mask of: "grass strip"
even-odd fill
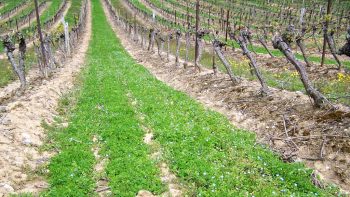
[[[8,1],[3,1],[1,2],[5,4],[3,8],[2,6],[1,10],[0,15],[7,13],[12,10],[17,6],[20,4],[24,3],[24,2],[28,0],[10,0]]]
[[[138,123],[137,118],[126,95],[127,88],[119,75],[117,65],[126,64],[131,61],[127,53],[123,51],[112,30],[108,25],[101,6],[98,0],[93,0],[93,35],[87,55],[87,67],[83,75],[83,84],[77,98],[76,106],[69,111],[69,126],[64,129],[52,129],[48,136],[54,143],[50,145],[59,150],[59,154],[52,158],[49,168],[49,182],[51,187],[43,196],[93,196],[95,186],[93,174],[93,167],[96,162],[91,150],[92,146],[92,138],[95,134],[101,137],[101,154],[109,160],[105,169],[113,194],[119,196],[134,196],[138,191],[144,189],[159,194],[165,190],[159,178],[159,171],[154,163],[150,160],[148,155],[150,151],[148,146],[141,141],[144,134]],[[71,108],[69,99],[63,99],[61,104],[67,108]]]

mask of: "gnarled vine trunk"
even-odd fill
[[[11,40],[12,39],[8,36],[7,35],[3,41],[3,45],[5,50],[5,52],[8,58],[14,71],[18,77],[20,81],[21,85],[21,90],[24,90],[26,86],[25,66],[24,59],[25,61],[26,47],[26,43],[24,38],[22,37],[20,37],[19,50],[19,62],[17,65],[13,52],[15,50],[15,46]]]
[[[175,56],[176,55],[175,59],[175,63],[176,67],[179,67],[180,66],[179,61],[180,45],[181,44],[180,40],[181,36],[181,33],[178,29],[175,34],[177,35],[175,35],[176,39],[176,52]]]
[[[164,39],[157,31],[156,38],[157,48],[159,57],[162,59],[163,59],[162,54],[165,40]]]
[[[172,33],[169,33],[167,36],[167,60],[169,63],[170,59],[170,43],[172,39]]]
[[[185,35],[186,43],[185,59],[184,66],[185,70],[188,66],[189,57],[190,43],[190,38],[191,34],[190,36],[190,31],[187,31]]]
[[[269,53],[270,57],[274,58],[275,57],[268,48],[264,38],[263,37],[259,35],[258,38],[258,40],[268,53]]]
[[[308,77],[308,76],[304,67],[296,58],[289,47],[283,40],[280,36],[274,36],[273,40],[273,44],[274,48],[279,49],[285,56],[295,67],[299,74],[302,82],[308,95],[313,99],[315,104],[317,107],[321,107],[325,105],[328,102],[326,98],[318,91],[313,87],[311,82]]]
[[[234,76],[234,75],[231,69],[231,66],[225,57],[222,52],[222,48],[224,45],[224,44],[217,40],[214,40],[213,43],[214,49],[220,60],[223,64],[225,67],[230,78],[234,84],[238,83],[238,78]]]
[[[268,87],[266,84],[265,80],[264,80],[262,75],[259,69],[258,68],[257,62],[256,62],[255,58],[248,49],[247,47],[247,43],[246,43],[244,38],[242,36],[238,36],[238,37],[236,40],[237,42],[240,46],[243,52],[243,55],[247,56],[250,61],[250,65],[252,66],[259,81],[262,87],[261,90],[262,95],[267,95],[268,91]]]
[[[152,28],[148,31],[150,31],[149,34],[149,40],[148,51],[150,51],[154,52],[153,48],[154,44],[155,34],[155,29]]]

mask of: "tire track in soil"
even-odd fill
[[[233,86],[226,74],[220,72],[217,76],[213,75],[211,70],[204,68],[201,73],[195,73],[193,68],[185,69],[176,68],[174,64],[175,60],[173,55],[170,62],[165,62],[160,59],[157,53],[151,53],[142,49],[139,45],[128,39],[133,36],[128,35],[121,29],[117,29],[117,34],[124,46],[131,56],[148,69],[157,79],[162,81],[175,89],[186,93],[203,104],[203,105],[224,115],[230,120],[233,125],[256,133],[258,143],[268,144],[272,149],[280,154],[287,161],[303,161],[308,167],[313,168],[318,175],[327,182],[333,182],[340,186],[344,192],[350,192],[350,132],[349,128],[350,122],[350,109],[342,105],[337,105],[338,110],[334,111],[330,111],[314,108],[309,98],[301,92],[291,92],[274,88],[270,88],[270,96],[263,98],[257,97],[261,85],[257,82],[242,79],[240,84]],[[322,138],[310,138],[313,136],[321,136],[324,135],[336,135],[345,136],[345,138],[328,138],[326,145],[322,148],[323,141]],[[298,150],[293,144],[290,137],[297,141],[299,136],[303,139],[297,142]],[[320,154],[320,148],[325,154],[324,159],[317,159]],[[286,122],[287,131],[290,136],[285,138],[284,124]],[[281,139],[272,139],[277,136]],[[287,120],[282,119],[283,114]]]
[[[144,137],[143,142],[151,147],[153,151],[150,156],[157,164],[160,171],[161,181],[168,187],[168,191],[159,196],[165,196],[178,197],[182,196],[182,186],[178,184],[179,182],[175,174],[171,172],[166,162],[163,160],[160,146],[153,139],[154,135],[152,129],[145,122],[146,117],[139,111],[138,104],[137,100],[133,96],[131,92],[127,92],[127,96],[136,115],[142,129],[145,133]],[[155,196],[148,191],[142,190],[138,192],[137,197],[150,196],[148,197]]]
[[[4,106],[0,106],[0,181],[0,196],[4,196],[26,192],[37,193],[48,187],[46,181],[41,177],[35,175],[35,171],[48,161],[53,154],[49,152],[40,152],[39,148],[43,143],[45,136],[45,131],[41,126],[42,120],[52,124],[54,118],[57,114],[56,110],[58,102],[62,94],[72,88],[74,84],[74,76],[78,74],[81,68],[84,64],[86,54],[91,36],[91,4],[88,0],[88,8],[86,29],[73,58],[67,59],[65,66],[58,69],[53,77],[47,80],[43,80],[39,85],[31,87],[21,96],[15,98]]]
[[[101,197],[109,196],[112,194],[108,185],[108,180],[107,176],[105,172],[105,167],[107,163],[107,158],[99,154],[101,147],[100,140],[101,142],[101,137],[98,135],[94,135],[93,138],[93,146],[92,151],[97,162],[94,168],[96,183],[96,187],[95,192]]]

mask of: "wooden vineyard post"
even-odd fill
[[[230,11],[228,9],[227,12],[226,21],[225,36],[225,41],[227,44],[228,36],[229,22]],[[225,44],[225,46],[225,52],[227,49]]]
[[[64,18],[62,18],[62,23],[64,28],[65,44],[65,49],[66,55],[70,55],[70,45],[69,40],[70,42],[69,33],[69,29],[68,22],[65,22]]]
[[[176,48],[175,63],[176,67],[179,67],[180,66],[179,62],[180,50],[180,43],[181,45],[180,39],[182,35],[180,30],[177,30],[175,34],[176,42]]]
[[[43,63],[42,68],[40,68],[43,75],[46,79],[48,77],[47,64],[47,59],[45,53],[45,49],[41,27],[39,12],[38,7],[38,1],[36,0],[34,0],[36,13],[37,25],[39,37],[40,41],[42,57],[43,59]]]
[[[209,8],[209,13],[208,24],[208,28],[210,28],[211,12],[211,7],[213,6],[209,6],[208,10]]]
[[[134,30],[134,40],[137,44],[138,41],[137,30],[136,15],[135,13],[134,16],[133,20]]]
[[[187,18],[186,16],[187,20],[187,29],[185,35],[186,43],[185,60],[184,64],[184,68],[187,69],[188,65],[189,53],[190,43],[190,39],[191,35],[190,30],[191,26],[190,28],[189,10],[188,1],[187,4]]]

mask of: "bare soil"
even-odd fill
[[[327,182],[338,184],[345,192],[350,192],[350,110],[347,106],[337,105],[335,110],[318,109],[314,107],[309,97],[300,92],[292,92],[272,88],[268,97],[259,96],[260,85],[256,82],[249,81],[242,79],[240,83],[236,85],[232,84],[227,75],[223,73],[213,74],[211,70],[203,68],[199,74],[193,67],[186,69],[176,68],[174,57],[168,62],[161,60],[157,54],[146,51],[130,40],[128,35],[122,29],[118,29],[117,33],[127,51],[141,64],[145,66],[156,78],[164,82],[175,89],[186,93],[207,107],[223,114],[235,125],[240,128],[255,132],[259,143],[267,144],[287,162],[302,161],[309,167],[314,169],[317,174]]]
[[[28,90],[21,95],[13,95],[4,101],[0,102],[0,137],[0,196],[6,196],[10,194],[16,194],[24,192],[31,192],[36,193],[48,187],[48,185],[43,178],[35,174],[43,164],[45,164],[53,154],[48,152],[40,152],[39,148],[42,144],[45,137],[44,129],[41,126],[42,121],[52,122],[57,113],[56,110],[59,98],[74,85],[74,78],[84,64],[85,55],[88,48],[89,42],[91,35],[91,13],[89,10],[88,15],[86,31],[83,36],[79,46],[74,53],[73,57],[68,59],[63,67],[57,69],[57,70],[49,80],[37,80],[28,87]],[[1,94],[6,95],[6,91],[19,84],[17,81],[0,90]],[[35,71],[31,72],[35,75]]]

